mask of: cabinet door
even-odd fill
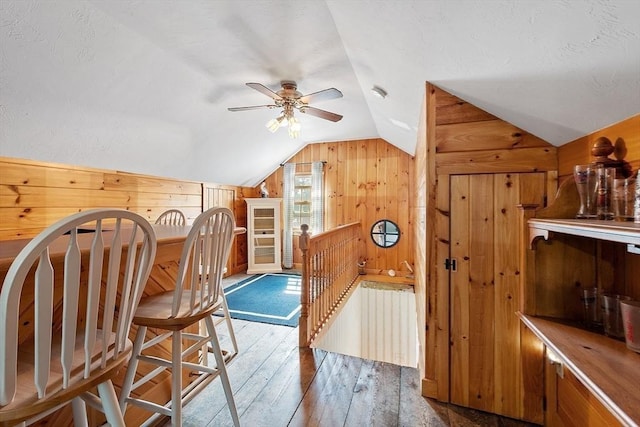
[[[281,266],[281,262],[280,211],[280,207],[281,199],[265,198],[259,199],[246,199],[249,212],[248,249],[249,262],[248,263],[247,273],[251,274],[258,273],[278,272],[282,271]]]
[[[537,203],[542,205],[545,189],[545,173],[525,173],[521,174],[488,174],[452,176],[450,181],[451,259],[456,261],[456,271],[450,272],[450,397],[452,403],[522,419],[522,367],[520,353],[520,324],[516,315],[519,305],[519,257],[521,249],[519,238],[519,215],[517,205],[521,203]]]
[[[552,427],[563,426],[572,427],[602,426],[613,427],[622,425],[598,400],[594,395],[590,393],[582,383],[565,367],[562,372],[562,377],[559,376],[555,366],[547,363],[545,369],[547,408],[545,416],[545,425]]]

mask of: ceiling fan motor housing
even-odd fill
[[[279,96],[285,99],[296,100],[302,96],[301,92],[297,91],[297,85],[295,81],[287,80],[283,80],[281,83],[282,89],[276,92]]]

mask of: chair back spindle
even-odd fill
[[[155,222],[156,224],[169,225],[182,226],[186,224],[186,220],[185,216],[181,210],[175,209],[169,209],[160,215]]]

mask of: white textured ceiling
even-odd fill
[[[307,143],[380,137],[413,155],[425,81],[430,82],[558,146],[640,112],[640,0],[428,0],[228,1],[218,0],[18,1],[0,0],[0,155],[98,167],[218,183],[254,186]],[[334,123],[298,113],[303,132],[298,140],[291,140],[283,128],[273,135],[263,125],[278,112],[271,109],[229,113],[227,107],[267,104],[270,99],[244,84],[257,81],[276,91],[283,79],[297,80],[299,90],[306,94],[335,86],[345,97],[311,105],[344,115],[344,120]],[[370,88],[377,84],[390,94],[383,100],[371,96]]]

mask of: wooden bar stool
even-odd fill
[[[182,211],[175,209],[169,209],[161,214],[156,220],[155,224],[171,225],[175,225],[182,226],[186,224],[186,219]]]
[[[104,412],[111,426],[126,426],[111,380],[129,359],[133,345],[128,338],[132,317],[149,276],[156,251],[156,236],[150,224],[142,217],[129,211],[116,209],[95,209],[72,215],[50,226],[29,242],[15,258],[8,271],[0,292],[0,425],[30,425],[71,402],[75,425],[87,425],[86,403]],[[97,385],[98,395],[91,393]]]
[[[171,417],[172,426],[182,426],[182,406],[212,380],[220,376],[234,425],[239,426],[239,420],[223,356],[212,316],[223,305],[222,276],[229,255],[236,223],[230,209],[214,207],[200,214],[195,220],[185,241],[178,269],[175,289],[142,299],[133,319],[133,324],[138,327],[131,361],[127,370],[120,398],[120,405],[124,413],[128,404],[134,404],[150,411]],[[154,402],[136,393],[138,388],[167,370],[171,370],[172,397],[170,402]],[[145,355],[145,350],[153,346],[164,345],[171,338],[171,360]],[[207,346],[210,342],[215,358],[215,367],[207,364]],[[183,387],[183,370],[198,376]],[[167,332],[154,337],[146,337],[148,328]],[[202,320],[206,328],[198,328]],[[138,372],[146,364],[144,371]]]

